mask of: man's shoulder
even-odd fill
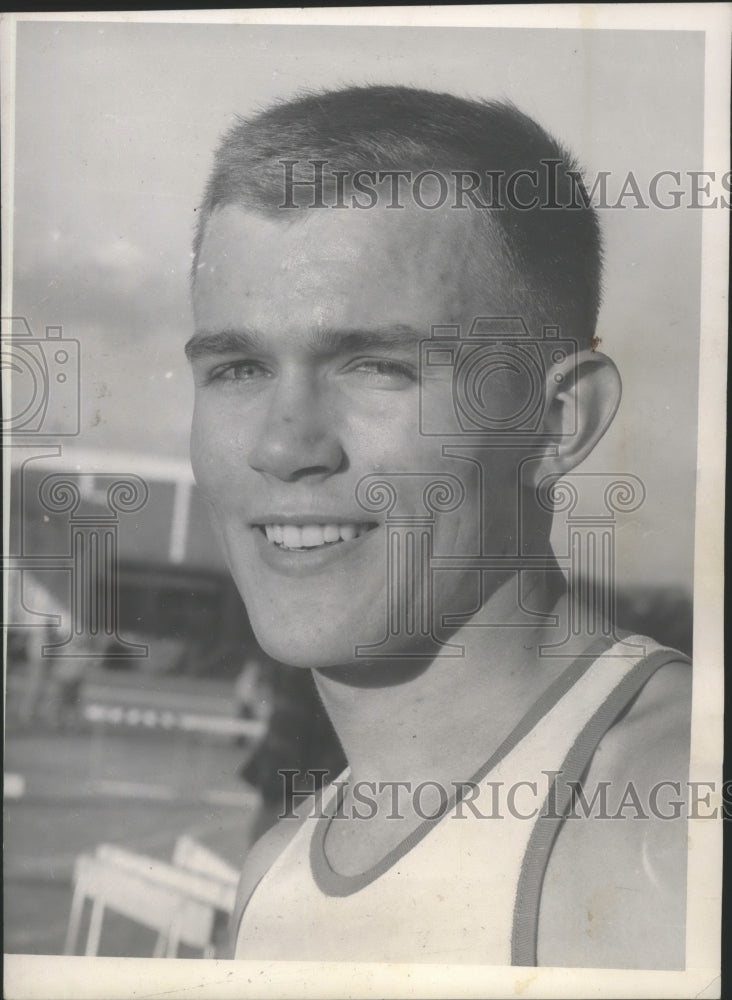
[[[539,961],[543,964],[619,967],[673,968],[683,965],[685,928],[686,810],[683,804],[688,778],[691,705],[691,668],[681,653],[660,667],[602,738],[582,779],[584,808],[573,808],[562,828],[547,869],[540,916]]]
[[[628,780],[637,784],[658,781],[668,777],[669,768],[683,771],[683,781],[687,776],[691,713],[692,671],[689,663],[682,653],[674,655],[647,680],[637,695],[603,737],[594,756],[592,767],[607,780],[616,781]]]

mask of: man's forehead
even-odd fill
[[[464,268],[478,256],[489,256],[494,240],[472,211],[461,211],[447,205],[431,211],[411,205],[399,210],[378,205],[370,209],[300,208],[275,210],[265,214],[232,203],[217,208],[207,222],[198,262],[198,272],[212,266],[220,266],[222,257],[254,263],[275,255],[282,271],[291,270],[312,259],[347,265],[350,261],[362,263],[367,256],[382,262],[389,253],[399,253],[399,262],[413,260],[434,266],[439,261],[440,270]]]
[[[319,328],[371,328],[402,324],[429,331],[432,324],[470,322],[475,315],[505,310],[507,303],[501,301],[510,285],[503,259],[490,266],[491,249],[479,235],[475,221],[446,209],[431,213],[416,208],[393,210],[378,207],[370,211],[323,209],[304,210],[293,222],[291,213],[273,217],[228,204],[211,216],[201,248],[194,284],[194,307],[197,329],[224,329],[243,325],[260,329]]]

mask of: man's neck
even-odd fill
[[[548,641],[547,629],[523,622],[516,604],[516,579],[512,577],[494,592],[479,613],[501,626],[476,627],[467,623],[449,637],[453,655],[448,648],[415,670],[414,661],[364,662],[351,667],[315,671],[316,684],[349,760],[352,782],[439,782],[447,789],[452,781],[468,780],[508,735],[566,664],[560,659],[540,657],[539,646]],[[560,613],[565,597],[546,581],[556,574],[537,578],[532,587],[532,608],[537,614]],[[365,676],[371,668],[377,678],[389,678],[382,685]],[[462,655],[454,656],[455,646],[464,648]]]

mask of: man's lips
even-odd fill
[[[272,569],[288,576],[300,577],[324,571],[348,557],[377,534],[378,523],[347,521],[300,524],[293,521],[287,523],[267,521],[263,523],[252,523],[251,529],[260,558]],[[277,528],[282,528],[282,541],[269,540],[278,536]],[[334,535],[337,528],[339,538],[326,542],[326,533],[329,538]]]
[[[324,521],[316,523],[301,523],[289,521],[271,520],[273,521],[254,526],[264,533],[268,542],[281,548],[291,550],[313,549],[351,541],[365,534],[377,526],[371,522],[333,521]]]

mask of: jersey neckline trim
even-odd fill
[[[425,819],[395,847],[386,853],[382,859],[362,873],[345,875],[333,869],[325,853],[325,842],[331,822],[341,807],[347,783],[339,783],[336,795],[332,796],[315,822],[310,842],[310,863],[313,879],[320,890],[328,896],[344,897],[360,891],[390,870],[395,864],[418,844],[451,812],[470,786],[481,782],[529,733],[575,684],[598,658],[622,639],[616,635],[611,637],[604,636],[594,642],[581,654],[547,687],[486,762],[446,800],[440,812],[433,818]]]

